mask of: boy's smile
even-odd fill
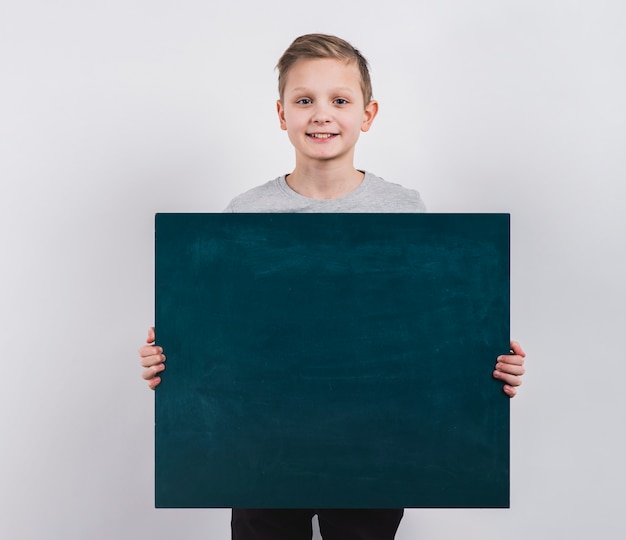
[[[377,104],[374,100],[365,106],[361,85],[360,73],[356,63],[337,59],[322,58],[301,60],[295,63],[288,73],[283,96],[277,103],[277,107],[281,128],[287,131],[290,140],[296,151],[296,169],[329,162],[352,169],[353,165],[354,148],[361,131],[368,131],[377,111]]]

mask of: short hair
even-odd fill
[[[364,98],[364,104],[367,105],[372,99],[372,87],[368,62],[360,52],[348,42],[335,36],[323,34],[308,34],[297,37],[280,58],[276,67],[279,71],[278,82],[279,98],[283,97],[287,76],[290,70],[296,62],[302,59],[313,59],[328,58],[344,60],[356,63],[360,72],[362,93]]]

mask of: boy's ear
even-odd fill
[[[284,113],[284,108],[281,102],[281,100],[277,100],[276,104],[277,108],[277,111],[280,123],[280,128],[283,130],[287,130],[287,128]]]
[[[367,132],[370,128],[372,123],[378,112],[378,102],[372,99],[366,106],[364,111],[364,115],[362,124],[361,129],[362,132]]]

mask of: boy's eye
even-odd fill
[[[307,105],[312,103],[312,100],[308,98],[301,98],[303,99],[299,99],[296,103],[298,104]]]
[[[342,98],[337,98],[336,100],[335,98],[335,103],[339,105],[344,105],[348,103],[348,101],[346,99]]]

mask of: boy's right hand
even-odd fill
[[[139,353],[141,361],[141,365],[145,368],[141,376],[148,382],[148,386],[154,390],[161,381],[159,374],[165,369],[165,363],[166,358],[161,347],[155,345],[155,331],[154,327],[150,327],[148,333],[148,337],[146,341],[147,345],[145,345],[139,349]]]

